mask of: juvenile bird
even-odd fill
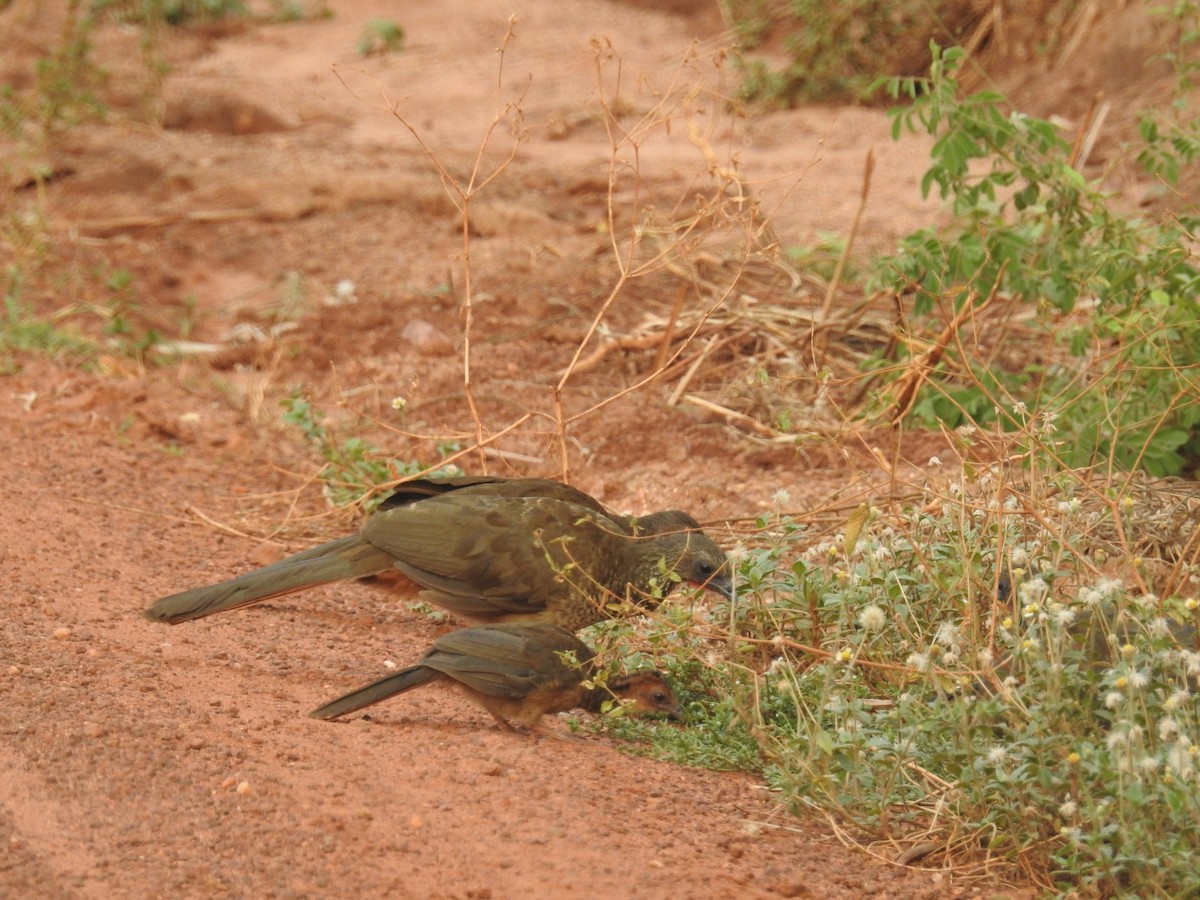
[[[435,682],[454,686],[489,712],[505,730],[517,730],[514,726],[535,730],[543,715],[579,708],[598,712],[606,699],[628,700],[634,712],[682,718],[677,699],[663,673],[648,669],[609,678],[606,686],[584,687],[583,682],[595,676],[594,651],[568,631],[553,625],[523,624],[501,624],[458,630],[439,638],[420,662],[342,696],[310,713],[314,718],[329,719],[351,713],[417,687]]]
[[[395,567],[425,589],[420,597],[469,620],[483,623],[516,622],[549,623],[576,630],[622,612],[626,600],[643,607],[655,607],[680,581],[733,597],[732,581],[726,556],[691,516],[680,511],[665,511],[638,518],[611,515],[595,500],[569,486],[543,479],[485,479],[457,484],[428,479],[388,499],[357,534],[324,544],[220,584],[185,591],[156,601],[145,614],[153,620],[176,624],[334,581],[375,575]]]

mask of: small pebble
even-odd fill
[[[82,728],[84,736],[92,739],[100,737],[104,734],[104,730],[101,724],[95,722],[85,721]]]
[[[242,781],[237,785],[236,792],[242,795],[249,794],[251,791],[251,787],[249,781]]]
[[[65,640],[70,637],[72,633],[70,629],[66,627],[59,627],[54,630],[53,634],[54,640]]]

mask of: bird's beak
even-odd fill
[[[677,704],[667,711],[668,720],[676,722],[686,722],[686,717],[683,708]]]
[[[702,588],[719,594],[731,603],[735,601],[735,594],[733,582],[731,577],[723,572],[718,572],[711,577],[708,581],[697,586]]]

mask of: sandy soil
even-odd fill
[[[566,382],[560,397],[571,422],[565,462],[555,433],[555,386],[620,275],[609,231],[627,238],[637,221],[681,221],[734,184],[708,162],[734,167],[786,246],[848,231],[859,203],[863,160],[872,149],[878,164],[859,240],[880,249],[936,214],[916,190],[928,148],[919,140],[891,143],[884,113],[844,107],[739,118],[724,101],[736,79],[717,62],[726,39],[719,16],[595,0],[407,3],[331,0],[332,19],[167,32],[157,50],[169,63],[161,129],[132,123],[145,95],[136,33],[113,27],[97,37],[112,64],[111,114],[13,166],[14,209],[42,209],[52,244],[14,257],[68,273],[25,299],[43,314],[68,307],[97,334],[114,320],[105,272],[131,272],[137,301],[120,309],[163,337],[219,345],[219,352],[145,366],[115,352],[91,372],[29,353],[0,382],[0,443],[6,463],[0,662],[0,897],[515,897],[519,896],[928,898],[1022,894],[984,881],[960,882],[952,871],[909,869],[843,846],[823,822],[798,819],[752,776],[696,770],[631,756],[603,733],[576,742],[515,738],[451,694],[423,691],[378,708],[370,721],[318,723],[303,713],[381,671],[385,660],[412,660],[447,626],[366,585],[338,585],[175,629],[144,622],[138,612],[157,596],[222,578],[356,527],[351,512],[331,513],[314,481],[320,460],[279,417],[277,401],[295,389],[318,404],[342,437],[356,433],[406,459],[434,460],[439,439],[472,440],[478,430],[463,385],[463,297],[468,270],[473,300],[471,387],[483,433],[494,436],[529,411],[535,416],[494,443],[501,454],[462,460],[466,469],[561,475],[621,510],[687,507],[729,546],[739,537],[727,523],[755,515],[783,488],[796,504],[868,494],[881,480],[872,446],[892,457],[894,437],[815,440],[803,450],[754,438],[697,406],[667,404],[673,383],[646,386],[588,413],[652,369],[653,351],[617,352]],[[626,284],[588,348],[670,310],[683,282],[662,265]],[[37,3],[13,2],[0,17],[28,61],[56,35]],[[354,50],[366,20],[397,16],[409,33],[405,52],[362,59]],[[508,163],[470,202],[469,271],[456,196],[443,182],[467,183],[477,162],[480,175]],[[940,442],[923,436],[899,449],[900,465],[921,469]],[[721,225],[706,252],[727,253],[745,234]],[[56,173],[38,197],[20,175],[36,164]],[[602,105],[615,109],[627,137],[614,148]],[[510,12],[517,18],[499,66]]]

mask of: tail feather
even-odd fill
[[[145,618],[170,624],[176,624],[278,597],[308,588],[336,581],[363,577],[387,570],[394,562],[389,555],[355,535],[322,545],[219,584],[192,589],[159,599],[145,613]]]
[[[311,712],[310,716],[320,719],[331,719],[373,705],[391,697],[428,683],[443,676],[437,671],[422,665],[415,665],[399,671],[342,696],[326,704]]]

